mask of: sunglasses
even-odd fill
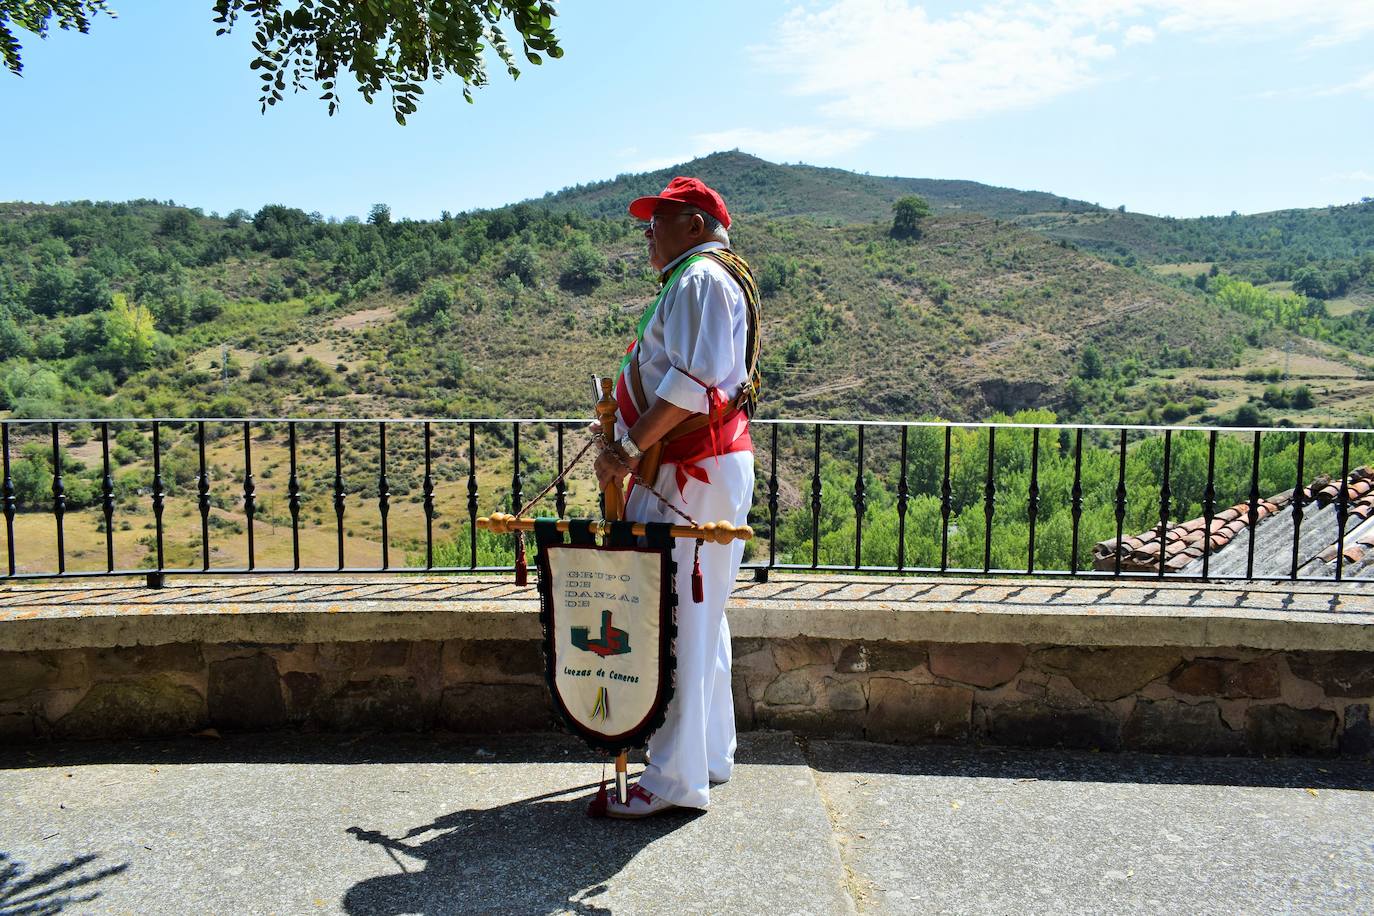
[[[684,216],[695,215],[690,211],[681,210],[671,215],[662,217],[655,213],[648,221],[648,227],[651,231],[655,229],[657,225],[661,225],[664,221],[673,219]]]

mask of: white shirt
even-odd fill
[[[716,386],[727,400],[733,398],[747,379],[746,353],[748,332],[747,305],[743,292],[725,269],[710,258],[704,258],[687,267],[666,294],[643,331],[638,357],[641,379],[650,406],[660,398],[697,414],[710,412],[705,386]],[[726,246],[714,240],[689,249],[665,267],[661,275],[669,275],[683,261],[697,253]]]

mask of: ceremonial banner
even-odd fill
[[[612,752],[643,745],[662,723],[672,694],[675,596],[670,550],[633,547],[600,547],[589,544],[540,543],[539,554],[541,609],[548,680],[556,707],[573,731],[594,747]]]

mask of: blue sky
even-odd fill
[[[566,57],[525,71],[516,83],[491,66],[492,83],[467,106],[457,80],[431,86],[406,127],[396,125],[386,104],[368,105],[351,89],[332,119],[313,95],[299,94],[259,115],[246,33],[216,38],[208,0],[113,0],[119,19],[98,18],[88,36],[54,30],[45,41],[23,32],[24,78],[0,72],[0,200],[167,199],[220,212],[278,202],[343,218],[385,201],[396,215],[418,218],[507,203],[574,184],[671,164],[718,149],[739,148],[775,161],[801,161],[879,174],[960,179],[1045,191],[1143,212],[1187,216],[1344,203],[1374,194],[1374,4],[1368,0],[1046,0],[957,4],[895,0],[828,0],[814,3],[706,0],[688,5],[605,0],[563,3],[557,23]]]

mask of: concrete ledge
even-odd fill
[[[1334,589],[1272,585],[1219,586],[937,580],[791,575],[767,583],[739,582],[730,610],[733,638],[732,691],[738,726],[875,740],[1129,749],[1210,755],[1261,754],[1374,755],[1374,601],[1357,585]],[[296,577],[181,582],[157,591],[129,582],[10,586],[0,591],[0,739],[180,735],[197,729],[256,730],[294,726],[335,731],[537,731],[552,726],[535,592],[499,578],[355,577],[346,582]]]
[[[1121,646],[1233,647],[1296,651],[1374,651],[1374,592],[1367,583],[1324,586],[1272,584],[1129,584],[1076,580],[1031,582],[847,576],[775,575],[769,584],[740,580],[728,611],[735,637],[777,639],[805,636],[830,639]],[[412,641],[538,639],[538,603],[534,588],[516,588],[507,577],[375,577],[341,580],[269,577],[177,581],[158,591],[128,581],[102,585],[69,582],[0,586],[0,652],[152,645],[184,642],[281,644],[401,640]]]

